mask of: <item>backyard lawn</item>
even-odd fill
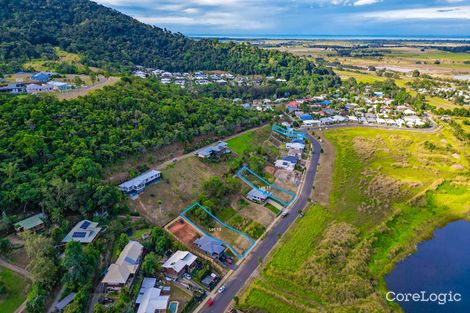
[[[243,152],[251,148],[257,147],[262,145],[265,140],[267,140],[270,134],[271,130],[269,125],[260,128],[252,131],[247,132],[243,134],[230,139],[227,141],[229,148],[237,154],[243,154]]]
[[[0,279],[5,282],[7,287],[7,291],[6,295],[0,295],[0,312],[5,313],[12,313],[25,301],[27,292],[28,282],[20,276],[8,269],[0,267]]]

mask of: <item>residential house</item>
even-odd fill
[[[28,84],[26,87],[26,92],[29,93],[33,93],[50,92],[54,90],[54,87],[48,84],[41,85],[35,84]]]
[[[65,237],[61,242],[66,243],[72,241],[77,241],[81,243],[89,243],[93,242],[101,230],[103,228],[98,227],[98,223],[87,220],[83,220],[75,225],[69,233]]]
[[[26,86],[22,83],[13,83],[5,86],[1,86],[0,89],[0,93],[13,93],[11,94],[25,93],[26,91]]]
[[[246,195],[246,196],[248,200],[258,203],[263,203],[273,194],[270,192],[262,189],[254,188]]]
[[[299,160],[302,156],[302,150],[298,149],[291,148],[293,149],[289,149],[288,154],[288,156],[292,156],[298,158]]]
[[[137,313],[166,313],[168,306],[170,297],[167,295],[161,295],[163,289],[153,287],[151,288],[147,288],[144,293],[138,308]]]
[[[276,160],[275,165],[276,169],[277,168],[285,169],[290,171],[294,170],[295,166],[298,162],[298,160],[296,157],[292,156],[286,156],[279,160]]]
[[[53,87],[54,90],[60,91],[62,91],[60,92],[69,90],[73,87],[69,84],[64,82],[54,81],[52,81],[48,83],[48,85]]]
[[[286,147],[287,149],[291,149],[304,150],[305,146],[305,144],[304,143],[296,142],[292,141],[294,142],[286,143]]]
[[[33,80],[39,82],[48,82],[51,78],[52,77],[51,73],[44,72],[40,72],[35,74],[30,77],[32,81]]]
[[[184,251],[178,250],[163,264],[164,273],[171,277],[176,278],[183,274],[183,273],[191,271],[194,267],[196,263],[197,257],[188,251]]]
[[[197,151],[196,154],[199,158],[206,159],[216,157],[220,157],[221,155],[231,153],[231,151],[228,147],[228,143],[221,141],[215,145],[207,147],[204,148]]]
[[[152,169],[138,176],[119,185],[119,189],[124,192],[129,193],[138,193],[143,192],[145,188],[147,185],[160,179],[161,175],[161,172],[157,170]]]
[[[111,290],[120,290],[122,287],[131,285],[140,264],[143,252],[143,246],[139,242],[135,241],[129,241],[119,256],[115,263],[111,264],[102,282],[106,289]]]
[[[76,295],[76,293],[74,292],[72,292],[55,304],[54,308],[58,311],[63,311],[74,299]]]
[[[47,217],[46,214],[42,213],[37,213],[39,214],[34,215],[14,224],[15,229],[17,232],[30,231],[38,231],[44,229],[45,226],[44,221]]]
[[[218,259],[224,252],[226,248],[225,247],[220,241],[214,239],[207,236],[202,236],[194,241],[194,244],[207,255],[208,255],[216,259]]]

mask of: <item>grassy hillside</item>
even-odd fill
[[[469,147],[455,138],[447,128],[435,133],[423,133],[352,128],[329,130],[325,135],[336,147],[336,163],[329,207],[312,206],[303,218],[298,220],[263,267],[259,278],[254,281],[240,299],[240,306],[248,311],[280,312],[399,312],[398,306],[386,303],[384,296],[387,288],[382,277],[392,269],[394,264],[413,251],[416,244],[431,234],[435,228],[455,219],[466,218],[470,210]]]

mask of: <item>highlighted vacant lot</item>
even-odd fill
[[[302,132],[293,130],[291,129],[287,129],[276,124],[275,123],[272,127],[272,131],[276,133],[280,134],[286,137],[293,139],[302,139],[304,138],[304,134]]]
[[[180,215],[183,219],[189,223],[201,233],[221,243],[231,250],[231,251],[237,258],[242,259],[249,251],[253,247],[255,240],[242,232],[226,224],[220,220],[214,215],[207,208],[196,202],[196,203],[185,209]],[[210,223],[205,222],[209,219]]]
[[[254,189],[265,192],[269,192],[270,194],[269,198],[282,205],[284,208],[288,206],[295,200],[296,194],[290,191],[284,189],[274,184],[269,182],[246,166],[244,166],[237,172],[237,176]]]

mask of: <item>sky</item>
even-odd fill
[[[99,3],[118,10],[143,22],[188,35],[202,34],[207,35],[295,35],[374,36],[388,36],[409,37],[424,36],[447,37],[470,37],[470,0],[93,0]]]

